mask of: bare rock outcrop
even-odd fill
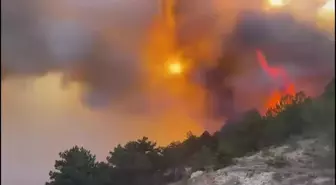
[[[235,159],[235,165],[230,166],[213,172],[195,172],[191,175],[189,180],[183,182],[181,185],[331,185],[335,184],[335,170],[334,161],[335,157],[334,148],[327,145],[320,139],[300,139],[290,144],[277,147],[269,148],[249,156]]]

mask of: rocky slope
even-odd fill
[[[235,165],[230,166],[216,171],[208,172],[197,171],[193,173],[189,179],[182,182],[174,183],[177,185],[331,185],[335,184],[335,163],[334,147],[330,147],[330,145],[325,144],[322,139],[297,139],[297,138],[289,144],[279,147],[270,148],[252,155],[241,158],[235,159]]]

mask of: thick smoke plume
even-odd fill
[[[335,44],[331,34],[317,26],[321,21],[318,12],[322,11],[321,7],[326,1],[294,1],[286,7],[287,11],[268,11],[262,8],[269,1],[249,1],[247,5],[242,1],[231,2],[227,1],[203,1],[199,0],[194,4],[188,4],[188,0],[177,1],[176,20],[178,45],[185,50],[187,56],[194,58],[204,66],[214,66],[221,69],[222,77],[225,81],[234,93],[234,103],[239,110],[258,106],[268,95],[264,93],[269,85],[278,88],[283,84],[271,84],[275,81],[269,81],[270,77],[264,76],[260,66],[256,60],[255,51],[260,48],[266,55],[270,65],[283,68],[294,82],[298,91],[302,90],[313,96],[318,94],[317,89],[321,89],[334,75]],[[334,25],[334,15],[330,14],[327,18],[330,25]]]
[[[150,1],[110,1],[54,1],[46,2],[35,0],[26,1],[20,0],[5,0],[1,2],[2,6],[1,50],[2,54],[1,62],[4,78],[11,76],[33,76],[37,77],[45,75],[50,72],[58,72],[62,73],[65,86],[70,81],[80,82],[83,86],[83,92],[88,95],[88,102],[95,103],[100,102],[98,97],[109,96],[104,102],[114,97],[126,96],[138,89],[142,80],[140,56],[141,45],[145,34],[154,17],[158,13],[157,4]]]
[[[60,73],[64,87],[71,82],[77,82],[81,84],[82,99],[92,106],[125,104],[126,98],[128,107],[140,104],[144,107],[148,107],[146,98],[161,95],[147,92],[152,80],[162,76],[149,73],[144,56],[147,50],[151,50],[150,55],[156,55],[160,56],[159,45],[168,45],[165,40],[156,40],[156,45],[149,47],[152,30],[155,22],[168,23],[159,1],[152,0],[134,1],[79,1],[75,0],[51,1],[47,3],[37,0],[2,0],[1,65],[3,73],[2,79],[10,78],[14,76],[32,76],[39,77],[54,72]],[[191,3],[187,0],[176,1],[172,9],[176,25],[161,38],[169,38],[176,41],[160,50],[183,50],[186,56],[192,58],[195,64],[210,63],[217,65],[218,58],[224,57],[227,63],[223,66],[229,68],[231,85],[246,92],[250,91],[249,83],[242,79],[257,72],[251,69],[258,69],[257,62],[247,58],[253,58],[251,54],[258,48],[264,51],[272,63],[288,68],[292,76],[297,79],[318,78],[325,79],[333,75],[334,57],[334,43],[326,35],[311,24],[300,23],[296,18],[306,14],[302,11],[293,16],[287,13],[274,15],[262,13],[263,1],[238,1],[198,0]],[[167,56],[155,57],[155,65],[164,65]],[[169,84],[161,84],[164,88],[169,89]],[[263,78],[255,77],[255,84]],[[162,94],[160,101],[165,99]],[[165,32],[164,27],[160,30]]]
[[[297,86],[304,85],[298,88],[301,90],[307,90],[307,81],[313,89],[321,89],[334,75],[335,43],[326,32],[320,29],[314,24],[309,24],[298,20],[292,15],[285,13],[278,13],[273,15],[269,14],[254,12],[244,12],[239,16],[232,39],[228,43],[236,46],[239,54],[242,55],[247,52],[261,49],[267,55],[270,65],[284,68],[289,74],[291,78],[295,81]],[[242,63],[237,65],[241,65],[252,66],[245,63]],[[310,95],[315,95],[319,92],[314,92]]]

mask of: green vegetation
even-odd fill
[[[306,134],[318,134],[323,133],[334,147],[335,132],[335,78],[326,87],[324,93],[320,96],[313,99],[309,98],[302,91],[293,96],[288,95],[283,98],[276,107],[269,110],[265,116],[261,116],[256,110],[248,111],[237,120],[230,121],[219,131],[212,135],[207,132],[198,137],[188,132],[187,139],[182,142],[174,142],[166,147],[159,147],[153,142],[149,140],[145,137],[135,141],[131,141],[123,146],[119,145],[111,151],[105,162],[97,162],[94,155],[87,150],[76,146],[66,151],[59,154],[61,159],[56,161],[54,171],[50,172],[50,181],[45,185],[159,185],[167,182],[176,181],[182,178],[185,172],[184,167],[191,167],[193,171],[209,167],[220,168],[232,164],[233,158],[243,156],[249,153],[262,150],[267,147],[284,143],[290,136]],[[280,157],[268,163],[278,167],[286,165],[286,161]]]

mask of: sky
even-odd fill
[[[66,89],[60,88],[60,83],[56,73],[49,76],[43,77],[37,80],[23,79],[14,79],[3,82],[1,96],[2,115],[1,119],[2,125],[2,148],[1,152],[2,162],[2,180],[3,184],[11,185],[22,184],[42,184],[47,178],[48,172],[52,169],[54,161],[58,158],[58,153],[67,149],[75,145],[83,146],[96,154],[99,160],[105,160],[108,153],[115,145],[124,143],[131,140],[146,136],[162,145],[170,143],[173,139],[177,140],[184,139],[188,130],[198,134],[202,129],[201,125],[195,125],[195,122],[179,119],[182,117],[176,112],[171,114],[173,120],[174,115],[179,118],[174,121],[165,122],[160,118],[145,116],[137,116],[116,110],[112,108],[104,111],[100,110],[91,110],[83,105],[78,98],[75,85]],[[19,81],[26,84],[17,85]]]
[[[95,109],[88,105],[81,89],[84,85],[72,81],[64,87],[61,73],[54,73],[40,74],[39,67],[41,63],[31,60],[23,55],[23,63],[18,60],[19,65],[31,62],[34,75],[10,77],[2,82],[1,100],[1,121],[2,125],[1,132],[1,154],[2,164],[1,183],[5,185],[18,185],[22,184],[31,185],[44,184],[48,178],[48,171],[52,170],[54,161],[58,158],[58,153],[76,145],[83,146],[96,154],[99,160],[105,160],[108,153],[115,145],[124,143],[131,140],[146,136],[162,145],[168,144],[173,140],[184,139],[188,130],[199,134],[202,129],[200,125],[195,125],[195,122],[181,118],[181,112],[174,110],[169,115],[151,116],[131,113],[138,112],[144,105],[137,107],[128,106],[127,111],[122,110],[123,102],[103,109]],[[47,29],[56,29],[56,35],[50,39],[53,44],[51,48],[56,48],[53,58],[70,59],[74,53],[67,53],[63,48],[76,48],[84,42],[78,44],[76,39],[67,42],[63,35],[57,35],[58,31],[63,31],[63,20],[70,20],[88,25],[94,25],[90,27],[100,31],[100,35],[106,35],[113,40],[113,46],[107,46],[122,48],[120,52],[128,51],[125,55],[133,56],[138,54],[134,49],[139,41],[143,28],[148,27],[153,18],[153,12],[158,11],[157,6],[149,1],[111,1],[101,0],[95,1],[72,1],[48,1],[48,5],[43,4],[42,14],[49,20],[40,20]],[[23,16],[30,17],[29,7],[42,4],[38,1],[30,1],[26,9],[23,1],[2,1],[2,5],[9,2],[6,11],[13,7],[13,2],[23,3],[15,8],[17,12],[22,12]],[[32,43],[31,48],[37,48],[38,53],[34,53],[38,61],[43,48],[38,48],[38,42],[27,37],[25,39]],[[25,30],[16,34],[20,36],[30,31],[27,27],[20,27]],[[28,22],[30,19],[25,19],[18,13],[13,16],[16,22],[15,15]],[[56,27],[50,26],[46,23],[56,23]],[[53,64],[46,62],[49,69]],[[163,105],[160,112],[166,112]],[[32,19],[31,25],[35,24],[36,20]],[[109,37],[117,34],[119,37]],[[17,46],[22,45],[19,40]],[[101,101],[94,99],[94,103]],[[178,121],[171,122],[172,118]],[[17,24],[23,25],[22,21]],[[14,53],[15,57],[19,53]],[[16,64],[14,60],[11,64]]]

